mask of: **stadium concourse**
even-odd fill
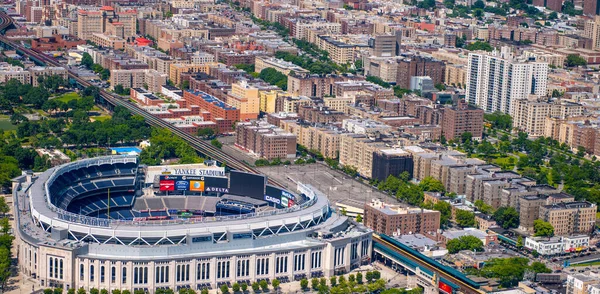
[[[92,158],[62,165],[35,176],[21,177],[14,180],[13,189],[17,211],[19,269],[42,287],[85,288],[133,290],[144,289],[151,293],[158,288],[214,288],[223,284],[278,279],[283,282],[344,273],[370,261],[372,246],[372,231],[331,210],[327,197],[312,186],[298,182],[296,187],[286,190],[267,184],[266,176],[235,171],[227,172],[213,162],[197,165],[179,165],[164,167],[141,166],[137,157],[128,155]]]

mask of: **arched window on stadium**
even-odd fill
[[[80,264],[80,281],[83,281],[84,279],[84,264]]]
[[[54,268],[53,257],[49,257],[49,277],[52,278],[53,278],[53,272]]]
[[[368,239],[361,241],[361,256],[368,256],[369,254],[369,247],[370,243]]]
[[[210,263],[208,262],[201,262],[197,264],[197,279],[200,280],[209,280],[210,278]]]
[[[189,281],[189,264],[182,264],[176,266],[176,281],[179,282],[185,281]]]
[[[90,282],[93,282],[94,280],[94,274],[95,272],[94,265],[90,265],[90,275],[89,273],[90,278]]]
[[[237,263],[237,277],[244,277],[249,276],[249,260],[245,259],[247,260],[238,260]]]
[[[287,273],[288,269],[287,267],[288,265],[288,257],[286,256],[278,256],[280,257],[276,257],[276,269],[275,273],[278,274],[283,273]]]
[[[148,267],[144,267],[144,284],[147,284],[148,282]]]
[[[305,258],[306,254],[304,253],[300,253],[302,254],[296,254],[294,257],[294,271],[304,271],[305,269]]]
[[[351,260],[355,260],[358,259],[358,242],[356,242],[351,244],[351,250],[350,254],[351,256]]]
[[[321,262],[322,252],[320,251],[316,251],[318,252],[312,252],[311,255],[311,269],[314,269],[321,268]]]
[[[104,283],[105,281],[105,266],[100,266],[100,283]]]
[[[63,277],[63,259],[60,259],[59,262],[59,279],[61,279],[62,281]]]
[[[157,266],[155,269],[155,282],[158,283],[168,283],[169,281],[169,266],[161,265],[163,266]]]
[[[265,258],[260,258],[257,260],[256,269],[256,274],[259,275],[268,275],[269,273],[269,257],[263,257]]]
[[[34,269],[37,269],[37,252],[34,252]]]
[[[122,269],[122,283],[126,283],[127,281],[127,269],[128,268],[124,267]]]
[[[111,283],[115,283],[116,281],[116,267],[114,266],[112,266],[111,271]]]
[[[345,247],[339,247],[334,249],[334,266],[338,266],[346,264],[345,263]]]
[[[58,279],[59,275],[58,270],[59,272],[59,267],[58,258],[54,258],[54,278]]]
[[[220,279],[229,278],[230,274],[229,272],[230,270],[230,261],[219,261],[217,264],[217,279]]]
[[[138,284],[139,283],[138,280],[138,271],[139,271],[138,267],[135,267],[134,269],[133,276],[134,280],[134,284]]]

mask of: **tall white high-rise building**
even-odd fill
[[[548,63],[537,62],[533,59],[521,58],[515,58],[512,54],[509,47],[502,47],[500,51],[495,50],[490,53],[470,53],[469,56],[467,76],[466,99],[469,103],[478,105],[487,112],[494,112],[498,111],[509,114],[513,113],[512,101],[523,99],[527,99],[530,94],[545,96],[547,89]]]

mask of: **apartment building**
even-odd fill
[[[332,36],[321,35],[317,37],[316,42],[317,47],[322,50],[329,52],[329,58],[333,61],[339,64],[353,63],[355,60],[355,53],[360,46],[353,44],[349,44],[336,39]]]
[[[566,289],[566,294],[585,294],[598,293],[600,281],[600,277],[597,273],[593,272],[588,272],[583,274],[570,274],[567,276]]]
[[[31,80],[30,83],[35,87],[39,86],[38,80],[40,77],[57,75],[62,77],[64,80],[68,80],[68,75],[67,70],[63,67],[54,67],[34,66],[27,69],[29,71]]]
[[[296,135],[285,131],[278,127],[270,124],[264,121],[254,121],[250,122],[239,122],[236,126],[236,146],[260,157],[270,160],[278,158],[283,159],[287,158],[292,159],[296,157]]]
[[[124,49],[126,42],[125,40],[119,37],[112,35],[108,35],[101,33],[93,33],[92,35],[91,33],[90,41],[101,47],[111,48],[116,50],[120,50]]]
[[[446,139],[449,140],[459,139],[462,134],[467,132],[471,133],[474,140],[481,140],[483,133],[483,118],[484,112],[483,110],[467,104],[464,100],[459,100],[457,104],[451,107],[447,107],[443,109],[443,115],[442,132]]]
[[[298,144],[299,144],[310,150],[318,150],[325,158],[336,158],[339,156],[340,146],[340,140],[342,131],[334,127],[314,125],[294,120],[281,120],[280,123],[281,128],[288,132],[292,133],[296,135]]]
[[[289,31],[291,35],[298,39],[306,40],[308,36],[308,30],[317,30],[327,34],[338,35],[341,31],[341,23],[336,23],[321,21],[305,21],[307,22],[298,21],[295,25],[294,30]]]
[[[10,80],[14,79],[17,80],[23,84],[27,84],[31,83],[30,72],[18,66],[13,66],[3,62],[4,63],[0,63],[0,83],[5,83]]]
[[[523,58],[515,58],[512,53],[510,47],[502,47],[500,51],[494,51],[491,53],[470,53],[467,74],[466,100],[471,104],[477,105],[487,112],[494,112],[498,111],[513,115],[514,101],[526,99],[532,94],[539,96],[545,96],[547,92],[548,70],[548,64],[543,62],[533,62]]]
[[[259,88],[254,85],[250,85],[246,80],[242,80],[230,85],[232,86],[231,91],[227,94],[226,102],[230,105],[240,110],[240,120],[252,120],[257,119],[260,112],[260,105]]]
[[[423,76],[427,76],[431,78],[434,84],[438,84],[444,82],[444,70],[445,66],[443,61],[434,58],[418,55],[410,55],[406,54],[397,60],[398,64],[396,83],[399,86],[406,89],[410,89],[411,79],[412,77]]]
[[[309,73],[309,71],[305,69],[290,62],[285,61],[281,59],[278,59],[274,57],[262,56],[257,56],[255,59],[255,72],[259,73],[264,69],[268,68],[272,68],[283,74],[287,76],[292,71],[295,73]]]
[[[151,92],[156,93],[160,93],[163,85],[167,85],[167,75],[151,69],[136,69],[132,70],[112,70],[110,78],[110,88],[114,89],[116,85],[121,85],[125,88],[147,88]]]
[[[105,33],[108,35],[113,35],[125,39],[136,36],[137,10],[124,10],[116,12],[114,8],[110,6],[104,6],[99,9],[93,7],[84,9],[80,8],[77,13],[77,34],[79,38],[89,41],[94,33]]]
[[[554,227],[554,234],[558,236],[567,236],[577,234],[590,234],[595,226],[597,208],[595,204],[585,201],[574,202],[563,202],[546,205],[540,207],[539,218],[548,222]]]
[[[403,207],[396,205],[387,204],[378,200],[374,200],[370,203],[366,203],[364,207],[364,216],[363,221],[365,225],[377,233],[391,236],[395,236],[413,234],[419,234],[430,235],[437,232],[440,227],[440,212],[436,211],[418,208]]]
[[[473,168],[471,172],[466,175],[466,185],[465,194],[468,200],[472,202],[480,200],[496,209],[502,206],[508,206],[517,207],[515,203],[508,203],[509,198],[505,197],[504,196],[503,192],[505,188],[510,188],[513,179],[518,179],[522,178],[519,174],[511,171],[502,171],[499,167],[492,165],[481,165]]]
[[[513,123],[513,127],[525,132],[531,137],[545,136],[546,128],[546,118],[551,117],[561,119],[565,119],[571,117],[575,117],[582,116],[584,111],[583,105],[576,103],[558,100],[550,102],[545,99],[538,98],[534,96],[528,99],[518,100],[514,101]]]
[[[269,113],[273,113],[277,112],[277,104],[278,96],[283,93],[281,90],[267,90],[265,91],[259,91],[259,110],[262,112]]]
[[[448,192],[452,192],[463,195],[466,191],[466,184],[467,174],[472,171],[474,167],[485,164],[485,161],[474,158],[467,158],[466,154],[456,151],[444,151],[440,152],[419,152],[413,154],[414,167],[413,172],[413,177],[419,181],[430,176],[442,182]]]
[[[211,114],[210,120],[216,123],[219,133],[229,133],[233,131],[234,122],[240,121],[240,110],[229,105],[217,98],[202,91],[197,91],[187,90],[183,92],[183,98],[188,105],[197,105],[203,110]]]

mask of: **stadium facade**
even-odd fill
[[[332,210],[325,195],[311,186],[297,182],[296,193],[268,184],[264,176],[224,170],[213,165],[198,169],[175,169],[150,177],[148,167],[141,166],[136,156],[108,156],[78,161],[53,168],[35,177],[21,177],[14,180],[13,191],[18,212],[16,216],[19,266],[22,272],[38,281],[41,287],[116,289],[144,289],[151,293],[158,288],[214,288],[224,284],[278,279],[284,282],[347,272],[370,260],[372,248],[371,231]]]

